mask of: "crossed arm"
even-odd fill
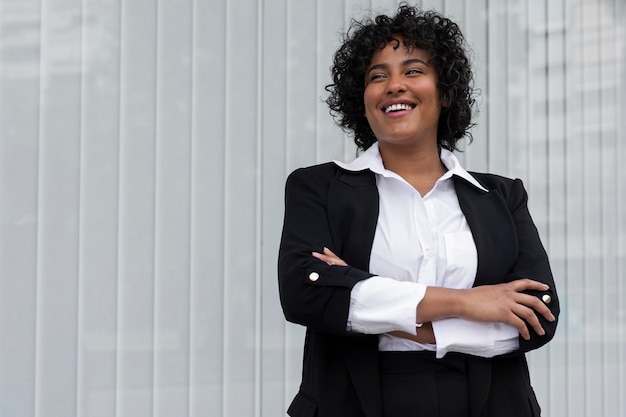
[[[550,310],[538,297],[525,293],[525,291],[545,291],[549,289],[548,285],[531,279],[523,278],[506,283],[473,287],[469,289],[454,289],[439,287],[428,287],[424,297],[417,307],[415,319],[417,323],[423,323],[416,335],[397,331],[390,334],[423,343],[435,343],[435,337],[432,327],[432,321],[448,317],[458,317],[477,322],[499,322],[506,323],[516,328],[524,340],[531,340],[529,325],[539,336],[546,334],[537,315],[543,316],[547,321],[552,322],[556,319]],[[348,266],[343,260],[327,248],[324,248],[323,253],[313,252],[314,257],[330,265]]]

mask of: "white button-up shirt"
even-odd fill
[[[376,143],[351,163],[334,162],[345,170],[356,171],[368,169],[375,173],[379,195],[379,215],[371,255],[369,272],[377,275],[356,284],[352,290],[348,326],[351,331],[369,334],[379,334],[379,350],[388,351],[435,350],[438,358],[450,351],[466,353],[478,356],[491,357],[518,349],[518,331],[512,326],[502,323],[474,322],[459,318],[448,318],[432,321],[437,345],[423,344],[386,334],[397,329],[416,335],[416,309],[424,296],[427,285],[463,289],[472,288],[477,268],[477,251],[469,226],[459,205],[452,176],[457,174],[478,188],[487,191],[478,181],[462,168],[456,157],[449,151],[442,149],[440,157],[447,171],[424,197],[405,180],[394,172],[385,169]]]

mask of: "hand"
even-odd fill
[[[394,336],[403,338],[414,341],[420,343],[431,344],[435,344],[436,341],[432,325],[432,322],[423,323],[421,327],[417,327],[416,334],[415,335],[401,331],[394,331],[387,333]]]
[[[539,335],[544,335],[545,332],[537,316],[539,314],[549,321],[554,321],[555,318],[550,309],[537,297],[523,292],[529,290],[546,291],[550,287],[540,282],[528,279],[520,279],[508,283],[493,285],[488,285],[476,287],[466,290],[462,297],[464,299],[462,315],[466,319],[478,321],[493,321],[507,323],[517,328],[521,336],[526,340],[530,340],[530,333],[527,323]]]
[[[325,247],[323,249],[323,253],[313,252],[312,251],[312,255],[316,258],[326,263],[330,266],[347,266],[347,263],[345,262],[329,249]]]

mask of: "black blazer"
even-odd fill
[[[298,393],[287,413],[294,417],[382,417],[378,365],[378,337],[373,335],[350,334],[346,329],[352,287],[358,282],[373,276],[367,271],[378,217],[379,197],[374,174],[368,170],[358,172],[346,171],[331,162],[294,171],[286,181],[285,214],[278,264],[280,299],[286,319],[307,327],[304,351],[302,382]],[[474,286],[506,282],[525,276],[550,285],[548,292],[552,300],[549,306],[553,314],[558,318],[559,304],[547,256],[527,208],[527,195],[521,181],[488,174],[471,173],[489,192],[482,191],[458,176],[453,177],[460,206],[467,220],[477,247],[478,265]],[[520,351],[491,359],[468,356],[467,362],[470,381],[471,416],[539,416],[540,409],[531,386],[524,352],[540,347],[553,338],[558,322],[549,322],[538,316],[547,335],[540,336],[531,331],[531,340],[519,339]],[[330,266],[311,256],[312,251],[320,252],[325,245],[348,263],[348,267]]]

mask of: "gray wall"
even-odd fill
[[[294,168],[332,159],[352,159],[356,152],[349,139],[334,125],[322,100],[331,58],[348,18],[361,16],[370,8],[392,12],[396,1],[277,0],[0,0],[0,416],[229,416],[282,416],[299,382],[303,329],[284,322],[277,298],[275,265],[281,223],[284,178]],[[549,346],[530,355],[534,383],[546,416],[625,416],[626,410],[626,193],[624,127],[626,115],[626,5],[624,0],[443,0],[422,2],[447,14],[460,22],[471,44],[482,99],[474,143],[459,157],[467,168],[522,178],[529,190],[531,209],[549,253],[564,306],[558,335]]]

